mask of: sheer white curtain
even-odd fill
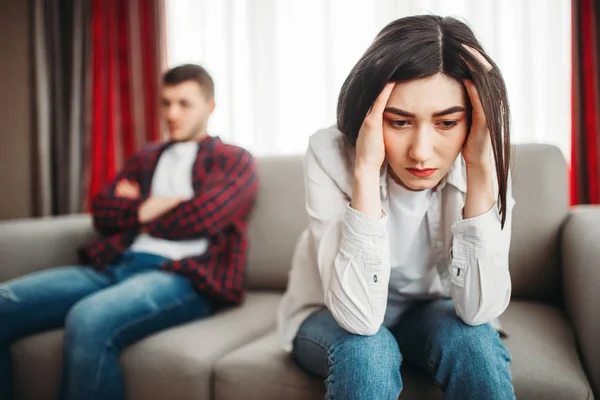
[[[488,52],[500,67],[507,83],[511,105],[513,136],[515,142],[540,142],[556,144],[568,158],[570,141],[570,0],[228,0],[167,0],[167,47],[169,68],[187,62],[202,64],[215,79],[217,107],[210,124],[210,131],[228,141],[246,147],[257,155],[301,153],[305,151],[308,137],[319,128],[334,123],[337,96],[344,79],[380,29],[390,21],[407,15],[427,13],[457,17],[470,25]]]

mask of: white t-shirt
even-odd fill
[[[391,273],[389,283],[388,302],[383,325],[389,326],[395,323],[400,316],[413,301],[421,299],[430,298],[430,288],[438,286],[432,281],[439,280],[439,275],[436,268],[432,265],[430,239],[427,220],[427,213],[433,194],[433,190],[412,191],[399,184],[388,174],[387,178],[388,192],[388,199],[381,204],[388,215],[387,225],[389,237]]]

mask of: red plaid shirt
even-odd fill
[[[143,201],[149,197],[153,175],[161,154],[171,143],[150,145],[132,157],[111,183],[104,188],[92,201],[93,224],[101,236],[93,239],[80,250],[83,261],[101,270],[116,259],[122,252],[129,248],[142,228],[154,237],[172,240],[183,240],[205,238],[209,240],[208,248],[204,255],[166,262],[161,268],[186,276],[198,290],[225,304],[239,304],[243,298],[248,246],[246,232],[247,224],[259,186],[259,180],[253,158],[248,152],[238,147],[225,144],[218,138],[208,137],[200,142],[197,157],[193,167],[192,181],[195,197],[180,204],[149,223],[141,225],[138,220],[138,210]],[[119,198],[114,195],[116,183],[122,179],[138,182],[142,195],[140,199]]]

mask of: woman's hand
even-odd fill
[[[388,83],[376,99],[371,108],[365,117],[358,134],[356,145],[356,155],[355,170],[360,169],[366,169],[372,171],[377,171],[378,175],[385,158],[385,149],[383,137],[383,115],[387,102],[396,83]]]
[[[467,191],[463,213],[463,218],[473,218],[488,212],[495,202],[492,178],[491,147],[491,141],[486,118],[480,99],[478,92],[474,84],[469,80],[464,80],[465,86],[469,95],[472,106],[472,122],[470,131],[463,147],[462,153],[466,164],[467,172]]]
[[[478,92],[477,88],[471,80],[466,79],[462,81],[467,91],[472,108],[472,121],[470,131],[464,144],[462,153],[467,167],[488,168],[490,163],[491,142],[490,133],[487,126],[487,119],[481,103],[481,99]],[[470,46],[463,44],[464,48],[471,53],[474,58],[483,66],[486,71],[491,71],[493,67],[478,50]]]
[[[487,120],[481,102],[477,89],[472,81],[466,79],[463,81],[467,90],[472,108],[472,121],[470,131],[464,144],[462,152],[467,168],[484,168],[489,169],[491,161],[491,144],[490,133],[487,124]]]
[[[383,113],[395,83],[388,83],[377,98],[365,118],[359,131],[356,146],[356,158],[354,170],[354,177],[351,207],[358,211],[379,219],[382,215],[382,210],[379,186],[379,176],[381,167],[385,159],[385,149],[383,137]]]

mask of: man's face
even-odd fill
[[[441,74],[437,74],[431,77],[396,84],[388,100],[384,114],[383,132],[387,160],[395,180],[411,190],[423,190],[435,187],[447,173],[460,152],[465,141],[468,130],[469,112],[470,104],[462,84]]]
[[[201,139],[206,133],[208,120],[215,107],[214,99],[207,97],[198,83],[193,81],[186,81],[179,84],[173,85],[165,85],[162,89],[162,117],[167,126],[171,140],[176,141],[188,141]]]

